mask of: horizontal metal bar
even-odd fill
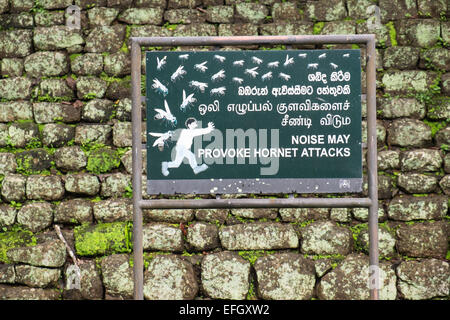
[[[372,203],[371,198],[293,198],[259,199],[250,199],[188,199],[178,200],[170,199],[148,200],[142,200],[139,202],[139,206],[144,209],[178,209],[217,208],[302,208],[333,208],[360,207],[370,207]]]
[[[372,34],[360,34],[356,35],[350,34],[348,35],[299,35],[277,36],[211,36],[189,37],[130,37],[131,41],[143,46],[147,45],[156,46],[201,46],[240,45],[265,44],[323,44],[367,44],[376,36]]]

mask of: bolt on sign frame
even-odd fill
[[[369,209],[369,248],[370,282],[369,287],[371,299],[375,300],[379,299],[378,272],[379,259],[378,250],[378,200],[376,114],[376,65],[375,34],[361,34],[359,35],[306,35],[284,36],[243,36],[221,37],[131,37],[132,126],[132,163],[133,211],[134,299],[143,301],[143,274],[144,270],[143,257],[143,222],[142,209],[174,209],[217,208],[302,208],[339,208],[360,207]],[[146,100],[141,95],[141,46],[159,46],[163,47],[180,46],[215,46],[266,45],[303,45],[305,44],[360,44],[366,46],[366,87],[367,109],[367,157],[368,197],[362,198],[308,198],[250,199],[246,198],[236,199],[192,199],[178,200],[170,199],[142,200],[142,143],[141,136],[142,124],[141,103]]]

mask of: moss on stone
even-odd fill
[[[132,251],[132,227],[131,223],[123,222],[115,222],[113,223],[103,223],[95,225],[83,224],[74,228],[75,248],[78,255],[85,256],[93,256],[117,253],[127,253]]]
[[[11,230],[6,232],[0,233],[0,262],[7,263],[11,263],[7,257],[7,251],[11,249],[20,247],[36,245],[36,239],[32,232],[27,230],[24,230],[19,227],[16,227]]]

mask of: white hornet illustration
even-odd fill
[[[252,59],[253,62],[257,64],[261,64],[263,61],[263,60],[255,56],[253,56]]]
[[[178,168],[183,162],[184,158],[187,158],[192,169],[195,175],[208,169],[208,167],[206,164],[198,165],[194,153],[190,151],[193,141],[194,137],[206,134],[208,134],[214,130],[214,123],[209,122],[207,128],[202,128],[198,129],[198,124],[196,118],[188,118],[185,123],[187,129],[182,129],[175,148],[175,160],[168,162],[161,162],[161,171],[164,176],[168,176],[170,172],[168,169],[174,168]]]
[[[155,108],[155,111],[158,113],[155,115],[155,119],[159,119],[168,121],[170,123],[174,126],[178,123],[177,122],[176,118],[171,112],[169,108],[169,106],[166,100],[164,100],[164,102],[165,110]]]
[[[253,67],[255,68],[247,69],[246,68],[245,73],[253,77],[254,78],[259,74],[256,70],[259,68],[257,67]]]
[[[237,60],[233,62],[233,65],[236,66],[243,66],[244,64],[244,60]]]
[[[283,65],[285,66],[285,67],[294,63],[294,59],[292,56],[290,59],[289,55],[286,55],[286,59]]]
[[[167,56],[165,56],[161,59],[160,60],[158,56],[157,59],[157,70],[161,70],[164,66],[166,64],[166,60]]]
[[[210,94],[213,95],[224,95],[226,90],[226,87],[217,87],[219,88],[214,88],[210,90]]]
[[[237,83],[242,84],[243,80],[242,78],[234,77],[233,76],[232,81]]]
[[[163,151],[164,150],[164,146],[167,145],[167,141],[171,139],[173,134],[173,131],[168,131],[164,133],[157,133],[149,132],[149,135],[156,137],[158,137],[155,141],[152,146],[154,147],[157,146],[160,151]]]
[[[181,54],[183,55],[179,55],[178,58],[182,60],[187,60],[189,56],[189,54]]]
[[[180,65],[177,69],[171,76],[171,81],[174,82],[178,79],[183,77],[187,72],[184,70],[184,66]]]
[[[310,69],[317,69],[318,65],[318,63],[311,63],[309,64],[308,64],[307,68]]]
[[[215,54],[217,55],[214,55],[214,58],[223,63],[226,59],[224,56],[219,55]]]
[[[201,72],[204,72],[209,68],[205,66],[207,62],[208,61],[205,61],[199,64],[195,64],[194,67],[197,70]]]
[[[319,55],[319,59],[323,59],[326,58],[326,53],[322,53],[324,54]]]
[[[201,82],[193,80],[194,81],[190,81],[190,86],[195,88],[199,90],[203,93],[208,86],[208,84],[206,83]]]
[[[343,57],[347,58],[351,55],[348,53],[344,54],[343,53]]]
[[[154,85],[150,86],[158,92],[164,95],[164,96],[168,94],[168,90],[166,86],[165,86],[156,78],[153,79],[153,84]]]
[[[333,63],[330,63],[330,65],[333,69],[337,69],[338,67],[338,65]]]
[[[291,76],[287,74],[281,72],[278,74],[280,75],[278,76],[286,81],[290,80]]]
[[[307,53],[301,53],[297,55],[302,58],[306,58],[307,57]]]
[[[183,100],[180,106],[180,110],[184,110],[189,106],[196,102],[197,100],[198,99],[194,98],[194,93],[193,93],[188,96],[186,96],[186,93],[184,89],[183,90]]]
[[[225,78],[225,72],[223,69],[221,70],[215,74],[211,76],[211,80],[214,81],[216,81],[221,80]]]
[[[268,80],[272,78],[272,72],[268,72],[261,76],[261,78],[264,82],[264,80]]]
[[[269,62],[268,65],[269,68],[275,68],[279,66],[279,61],[272,61],[274,62]]]

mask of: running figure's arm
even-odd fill
[[[215,127],[213,122],[209,122],[207,128],[195,129],[193,131],[193,136],[198,136],[206,134],[208,134],[213,131]]]

